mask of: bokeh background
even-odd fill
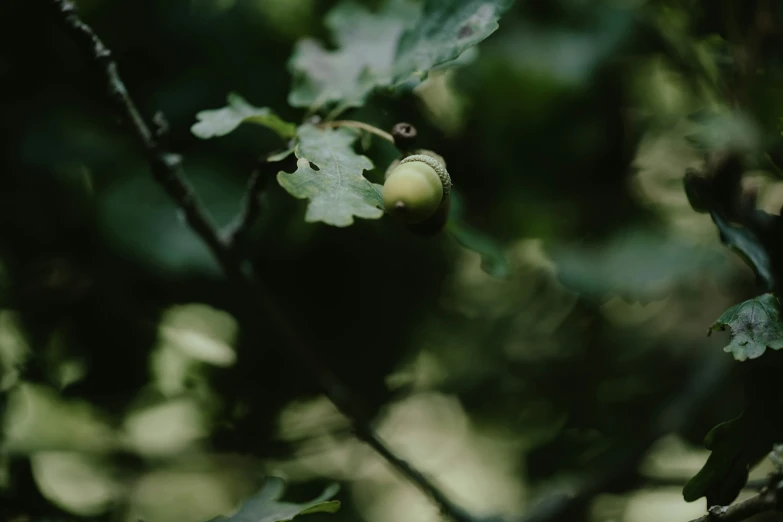
[[[704,512],[704,501],[684,503],[680,488],[707,460],[700,441],[710,428],[742,411],[742,384],[735,362],[721,350],[728,339],[705,332],[727,307],[760,293],[750,269],[723,246],[709,217],[691,211],[682,188],[684,169],[702,165],[704,149],[739,140],[753,146],[778,131],[780,58],[772,51],[747,113],[728,112],[719,84],[731,73],[730,41],[746,35],[757,1],[518,0],[492,36],[454,68],[437,72],[410,94],[374,96],[368,106],[345,115],[388,129],[401,120],[417,126],[422,144],[446,157],[465,220],[501,247],[511,269],[504,279],[484,273],[479,256],[446,236],[420,239],[384,218],[341,229],[303,222],[305,202],[293,199],[271,180],[264,193],[264,212],[252,233],[251,259],[283,311],[356,394],[373,406],[375,428],[400,455],[425,471],[459,503],[477,515],[520,514],[557,488],[578,488],[593,475],[605,477],[600,492],[572,505],[563,521],[686,521]],[[287,500],[305,500],[338,481],[343,508],[336,515],[311,515],[313,520],[399,522],[437,520],[434,506],[360,442],[301,365],[281,349],[278,333],[262,312],[239,321],[236,297],[206,251],[150,176],[143,156],[110,107],[88,64],[36,0],[3,0],[0,11],[6,29],[0,32],[0,401],[0,513],[5,519],[199,522],[230,512],[271,474],[288,480]],[[129,89],[146,117],[161,109],[169,120],[171,147],[184,156],[186,172],[217,221],[226,226],[241,208],[245,184],[259,156],[280,147],[278,137],[255,126],[205,143],[189,133],[198,111],[221,107],[229,90],[294,122],[305,116],[285,103],[292,79],[286,65],[295,41],[306,36],[328,40],[322,17],[336,2],[321,0],[77,0],[82,15],[113,51]],[[783,202],[783,187],[761,168],[752,174],[765,209],[777,212]],[[371,140],[365,152],[379,168],[368,175],[378,181],[390,157],[383,144]]]

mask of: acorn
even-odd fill
[[[383,201],[386,212],[394,218],[404,223],[409,230],[420,235],[434,235],[442,230],[447,221],[451,186],[451,179],[443,161],[429,153],[420,153],[406,157],[390,166],[383,188]]]

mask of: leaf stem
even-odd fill
[[[324,122],[318,125],[322,127],[332,128],[343,127],[356,128],[380,137],[394,144],[395,142],[394,137],[389,133],[369,124],[363,122],[352,120],[335,120],[337,121]]]

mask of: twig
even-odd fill
[[[266,158],[260,158],[258,166],[254,169],[249,178],[246,191],[244,208],[237,221],[230,229],[226,235],[226,241],[230,249],[234,251],[236,255],[241,255],[251,229],[261,214],[263,205],[261,197],[261,193],[266,184],[267,180],[266,172],[269,167]]]
[[[357,425],[355,428],[358,437],[363,440],[396,469],[400,470],[404,470],[404,474],[408,479],[411,482],[433,499],[435,503],[441,506],[448,506],[448,512],[444,511],[455,520],[470,521],[476,521],[473,517],[462,508],[452,503],[448,497],[428,480],[427,477],[415,468],[392,452],[389,447],[374,434],[367,425]]]
[[[778,499],[779,493],[777,489],[771,488],[763,492],[750,498],[732,505],[724,507],[713,506],[708,513],[689,522],[739,522],[761,513],[774,511],[778,509]]]
[[[261,192],[266,182],[266,180],[260,168],[252,173],[249,179],[246,191],[246,197],[245,206],[241,214],[240,219],[230,232],[227,239],[229,245],[233,250],[237,251],[243,247],[252,226],[261,214],[262,208]]]
[[[59,18],[82,51],[90,54],[105,76],[108,92],[108,97],[118,112],[124,115],[131,127],[134,135],[144,149],[154,177],[172,199],[176,201],[185,215],[188,224],[208,246],[222,264],[232,264],[225,258],[226,252],[211,220],[202,209],[191,186],[184,179],[180,157],[161,148],[130,97],[124,84],[118,74],[117,67],[109,50],[91,29],[78,17],[75,6],[70,0],[51,0],[52,4],[58,14]]]
[[[243,260],[231,247],[229,242],[221,237],[212,221],[202,207],[193,189],[184,176],[180,157],[164,149],[140,114],[128,93],[109,50],[90,27],[78,17],[74,4],[69,0],[48,0],[59,22],[70,35],[83,53],[91,58],[104,77],[108,90],[108,97],[117,111],[126,117],[134,134],[144,150],[154,178],[181,209],[189,226],[203,241],[220,265],[225,275],[237,288],[248,305],[247,310],[263,310],[278,328],[288,347],[319,383],[326,395],[343,414],[350,419],[358,437],[374,449],[400,473],[436,502],[443,513],[458,522],[474,522],[473,518],[451,501],[420,472],[394,454],[370,427],[363,407],[356,403],[347,389],[314,350],[298,335],[297,331],[249,268],[243,267]]]

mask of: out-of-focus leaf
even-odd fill
[[[457,242],[464,247],[477,253],[481,256],[481,269],[491,276],[505,280],[511,273],[511,268],[510,263],[502,246],[496,242],[493,238],[469,227],[463,223],[457,222],[448,224],[448,230]]]
[[[197,360],[224,367],[233,365],[236,359],[236,355],[232,346],[236,336],[237,328],[236,320],[230,314],[202,304],[190,304],[170,307],[162,316],[159,331],[160,339],[177,348]]]
[[[449,214],[446,230],[461,246],[475,252],[481,256],[481,267],[483,271],[492,276],[501,279],[509,278],[512,270],[510,262],[502,245],[489,236],[470,227],[463,218],[463,201],[460,192],[452,188],[450,198],[451,198]]]
[[[718,505],[723,506],[731,504],[737,497],[747,481],[749,469],[756,464],[768,454],[780,434],[781,424],[773,413],[760,401],[753,403],[737,418],[714,427],[705,437],[704,446],[712,451],[705,465],[683,488],[683,496],[686,502],[692,502],[702,497],[707,497],[708,506]]]
[[[400,43],[394,67],[393,82],[398,85],[407,81],[412,76],[423,80],[432,68],[442,65],[458,58],[466,49],[479,43],[497,30],[499,17],[512,5],[513,0],[427,0],[424,4],[423,13],[415,27],[404,35]]]
[[[238,503],[247,496],[253,494],[258,470],[258,462],[246,455],[237,457],[202,454],[183,459],[158,464],[144,474],[134,483],[127,500],[128,512],[133,513],[134,521],[141,516],[145,521],[188,522],[202,522],[234,511]]]
[[[110,451],[118,446],[117,437],[105,418],[91,406],[85,402],[74,400],[62,400],[52,388],[27,383],[23,383],[14,388],[10,394],[8,407],[3,418],[4,449],[10,453],[27,454],[42,451],[79,451],[97,453]]]
[[[233,131],[243,123],[254,123],[268,128],[284,138],[288,139],[294,137],[297,125],[283,120],[267,107],[260,108],[253,106],[238,94],[232,92],[227,97],[227,106],[220,109],[202,111],[197,114],[198,122],[191,127],[192,133],[199,138],[206,139],[226,135]]]
[[[207,424],[203,407],[194,400],[186,398],[182,398],[169,401],[133,412],[126,418],[124,424],[128,446],[140,455],[156,457],[174,455],[193,446],[195,442],[208,435]]]
[[[552,257],[557,265],[561,282],[568,287],[588,295],[600,296],[612,292],[627,294],[631,297],[645,297],[660,294],[667,286],[703,270],[719,271],[726,267],[719,253],[684,243],[675,239],[654,233],[638,230],[631,233],[621,234],[602,244],[591,247],[557,246],[551,248]]]
[[[774,277],[772,273],[770,260],[766,250],[760,243],[755,235],[748,229],[734,226],[729,223],[719,214],[715,212],[711,212],[712,218],[719,230],[721,241],[737,254],[753,269],[757,276],[769,290],[774,287]]]
[[[278,500],[284,491],[284,483],[282,479],[275,477],[269,477],[264,486],[257,494],[246,502],[237,513],[230,517],[218,517],[209,522],[285,522],[301,515],[316,513],[334,513],[339,510],[340,502],[336,500],[330,500],[340,489],[336,484],[329,485],[320,496],[310,502],[298,503],[283,502]]]
[[[187,392],[192,386],[195,379],[201,378],[204,369],[202,364],[190,357],[183,351],[166,343],[162,343],[150,354],[150,365],[152,380],[155,386],[165,397],[172,398]]]
[[[122,493],[122,485],[113,476],[107,463],[95,457],[78,453],[62,452],[40,452],[32,456],[30,460],[33,476],[43,496],[66,511],[82,516],[95,516],[110,510],[113,501]]]
[[[388,0],[378,12],[372,12],[358,3],[348,0],[339,4],[327,14],[325,23],[332,33],[338,47],[335,51],[326,50],[321,43],[312,39],[303,39],[297,45],[288,65],[295,77],[293,88],[289,96],[289,103],[296,107],[319,107],[337,102],[343,107],[361,106],[366,98],[377,85],[387,83],[400,38],[407,27],[418,18],[418,6],[408,0]]]
[[[350,0],[338,4],[327,16],[326,24],[332,33],[338,48],[334,51],[327,50],[320,42],[310,39],[300,40],[288,64],[295,77],[294,86],[289,96],[291,106],[319,108],[326,105],[336,104],[341,108],[361,106],[372,91],[378,87],[411,88],[427,77],[430,70],[454,63],[464,51],[485,39],[498,28],[498,19],[512,4],[514,0],[426,0],[422,10],[419,5],[408,0],[387,0],[380,10],[373,12]]]
[[[703,111],[691,117],[695,129],[687,138],[691,145],[700,150],[740,150],[753,151],[757,149],[761,142],[761,134],[755,122],[748,116],[743,113],[735,112],[725,112]]]
[[[733,354],[734,358],[739,361],[758,358],[769,348],[777,350],[783,348],[783,327],[780,316],[780,308],[778,300],[773,294],[768,293],[730,307],[711,327],[709,333],[715,330],[724,331],[728,328],[730,331],[731,341],[723,350]]]
[[[6,391],[18,382],[22,366],[30,352],[30,348],[21,330],[21,318],[18,313],[10,310],[0,310],[0,392]]]
[[[530,87],[529,93],[547,100],[551,96],[556,97],[575,88],[580,89],[600,71],[602,66],[633,34],[638,20],[629,9],[615,8],[603,3],[589,21],[577,26],[570,24],[560,27],[540,24],[530,21],[515,21],[515,29],[498,42],[497,49],[510,63],[530,77],[527,82],[536,81]],[[657,97],[663,94],[656,91]]]
[[[354,131],[345,128],[331,129],[322,129],[308,124],[299,128],[299,142],[296,152],[298,158],[297,169],[294,173],[279,172],[277,178],[281,186],[293,196],[302,199],[309,199],[305,220],[309,222],[321,221],[333,226],[344,227],[353,224],[354,216],[369,219],[379,219],[383,214],[382,187],[372,183],[363,176],[363,171],[371,169],[374,165],[367,157],[357,154],[352,147],[358,136]]]
[[[182,212],[149,175],[147,164],[130,164],[127,171],[117,173],[110,185],[101,191],[98,209],[99,227],[109,245],[119,253],[157,273],[168,276],[173,274],[198,273],[218,277],[221,271],[210,251],[186,223]],[[238,176],[227,175],[225,171],[191,159],[188,166],[188,176],[203,205],[219,228],[227,227],[236,219],[246,187]]]

